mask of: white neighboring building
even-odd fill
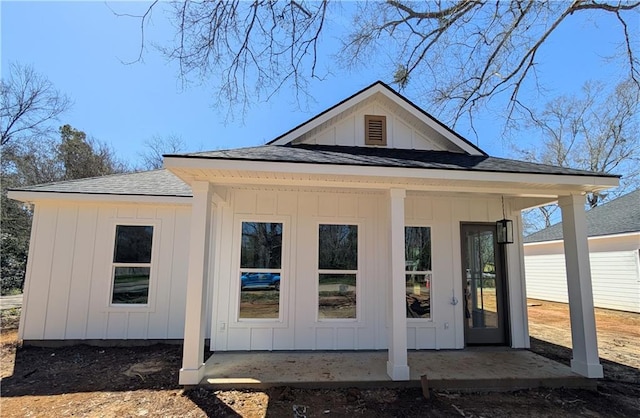
[[[9,192],[11,198],[35,204],[35,209],[19,335],[25,342],[184,339],[180,384],[198,384],[203,376],[203,347],[208,338],[212,350],[388,350],[387,372],[393,380],[408,380],[407,349],[464,349],[467,345],[495,344],[524,349],[529,346],[520,212],[524,209],[559,200],[567,225],[567,268],[570,272],[574,356],[571,369],[587,377],[602,377],[597,348],[582,194],[616,187],[617,176],[492,157],[379,81],[261,147],[165,156],[166,169],[29,187]],[[506,217],[513,221],[515,243],[498,245],[496,221]]]
[[[598,307],[640,313],[640,189],[593,208],[586,213],[594,305]],[[537,299],[568,303],[565,261],[562,234],[562,224],[559,223],[524,238],[525,267],[528,297]]]

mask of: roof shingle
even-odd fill
[[[640,231],[640,189],[617,198],[594,208],[586,212],[586,218],[589,237],[619,234]],[[563,239],[562,222],[559,223],[530,235],[524,238],[525,243],[560,240]]]
[[[164,157],[179,157],[228,160],[278,162],[389,167],[472,171],[514,173],[617,177],[619,176],[508,159],[479,155],[441,151],[345,146],[298,144],[281,146],[273,145],[216,151],[169,155]]]
[[[22,191],[68,193],[93,194],[124,195],[157,196],[169,196],[188,197],[192,196],[191,188],[176,176],[166,169],[141,172],[121,174],[67,181],[24,187],[16,190]]]

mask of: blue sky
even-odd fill
[[[176,63],[168,61],[149,46],[144,55],[144,62],[127,65],[122,63],[136,58],[140,44],[139,20],[114,15],[104,2],[13,2],[1,1],[0,5],[1,19],[1,70],[4,78],[10,62],[29,64],[52,81],[57,88],[72,98],[75,106],[61,118],[61,124],[68,123],[92,136],[113,146],[119,156],[134,162],[145,141],[155,135],[179,134],[188,145],[188,150],[230,148],[257,145],[270,140],[377,80],[390,81],[379,69],[360,70],[356,73],[336,72],[323,81],[310,84],[314,99],[305,110],[299,110],[290,91],[283,91],[267,103],[257,103],[243,119],[225,123],[226,109],[215,109],[206,84],[183,88],[179,80]],[[540,79],[548,89],[538,100],[545,102],[556,94],[577,92],[585,80],[594,79],[617,83],[622,76],[619,62],[604,60],[610,54],[619,30],[611,18],[588,20],[576,14],[547,43],[538,58]],[[499,111],[489,109],[478,117],[479,146],[492,155],[509,156],[509,148],[500,135]],[[165,43],[172,39],[173,32],[165,16],[156,11],[146,37],[154,42]],[[143,3],[108,2],[111,8],[120,12],[138,13],[147,7]],[[475,138],[466,126],[456,129],[475,143]],[[335,23],[336,34],[348,23],[346,19]],[[420,106],[420,101],[408,94],[408,98]],[[535,134],[526,140],[536,140]]]

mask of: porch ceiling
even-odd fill
[[[251,162],[241,163],[235,162],[232,167],[225,167],[225,161],[217,161],[216,168],[186,167],[172,164],[167,166],[170,170],[184,181],[190,184],[194,181],[208,181],[216,184],[232,186],[239,185],[301,187],[314,187],[385,190],[391,188],[400,188],[416,191],[433,191],[451,193],[466,193],[496,194],[517,197],[527,197],[548,198],[550,202],[562,195],[591,192],[615,187],[618,183],[617,178],[607,178],[583,176],[566,176],[543,174],[532,174],[471,172],[444,170],[402,169],[378,167],[338,167],[296,164],[282,164],[282,171],[238,169],[238,166],[249,167]],[[185,160],[191,164],[195,161]]]

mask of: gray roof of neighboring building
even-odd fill
[[[302,163],[341,165],[410,168],[513,173],[544,174],[615,177],[619,176],[521,161],[480,155],[474,155],[445,151],[344,146],[299,144],[282,146],[272,145],[226,150],[181,154],[164,155],[167,157],[178,157],[229,160]]]
[[[588,237],[620,234],[640,231],[640,189],[622,196],[589,210],[586,214],[588,233]],[[559,223],[523,238],[525,243],[549,241],[559,240],[563,239],[562,223]]]
[[[23,191],[60,193],[124,195],[155,196],[169,196],[188,197],[192,196],[191,188],[179,178],[166,169],[111,175],[106,176],[51,183],[20,188],[15,190]]]

